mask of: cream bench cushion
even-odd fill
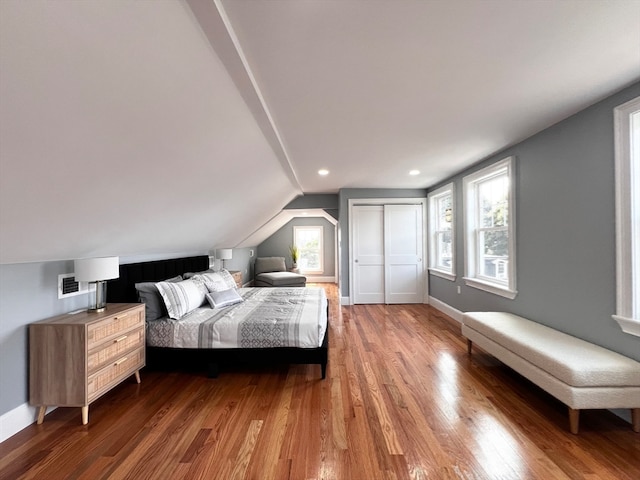
[[[463,315],[462,332],[469,341],[469,352],[471,352],[471,342],[475,342],[488,352],[575,410],[590,408],[631,408],[635,431],[640,427],[640,363],[634,360],[604,348],[510,313],[502,312],[468,312]],[[577,413],[572,413],[576,418],[572,422],[572,431],[577,434]]]

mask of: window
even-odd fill
[[[294,245],[298,247],[299,251],[298,267],[301,272],[306,273],[321,274],[324,272],[323,261],[323,226],[294,226]]]
[[[465,283],[470,286],[512,299],[517,295],[515,285],[516,274],[515,255],[515,211],[514,207],[515,189],[513,172],[514,168],[514,157],[510,157],[463,178],[465,214]]]
[[[616,314],[612,316],[626,333],[640,336],[640,96],[614,109],[615,144],[616,233]]]
[[[451,183],[436,190],[428,195],[429,209],[429,271],[433,274],[451,280],[455,280],[455,243],[454,239],[455,231],[453,219],[454,211],[454,185]]]

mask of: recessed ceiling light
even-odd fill
[[[420,171],[414,169],[409,172],[409,175],[414,176],[416,176],[420,174]]]
[[[329,174],[329,170],[325,169],[320,169],[319,171],[318,169],[318,174],[322,176],[325,176]]]

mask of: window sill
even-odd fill
[[[456,275],[451,273],[431,268],[429,270],[429,274],[446,279],[450,281],[455,281],[456,277]]]
[[[466,285],[475,288],[497,295],[510,299],[514,299],[517,294],[517,290],[512,290],[506,287],[499,285],[481,281],[474,278],[464,277]]]
[[[612,315],[612,318],[618,323],[621,328],[623,332],[636,336],[640,336],[640,320],[621,316],[617,315]]]

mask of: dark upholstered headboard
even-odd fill
[[[119,270],[119,278],[109,281],[107,287],[107,301],[111,303],[123,303],[138,302],[138,295],[134,285],[140,282],[158,282],[188,272],[196,272],[203,271],[209,268],[209,257],[205,255],[199,256],[154,261],[120,265]]]

